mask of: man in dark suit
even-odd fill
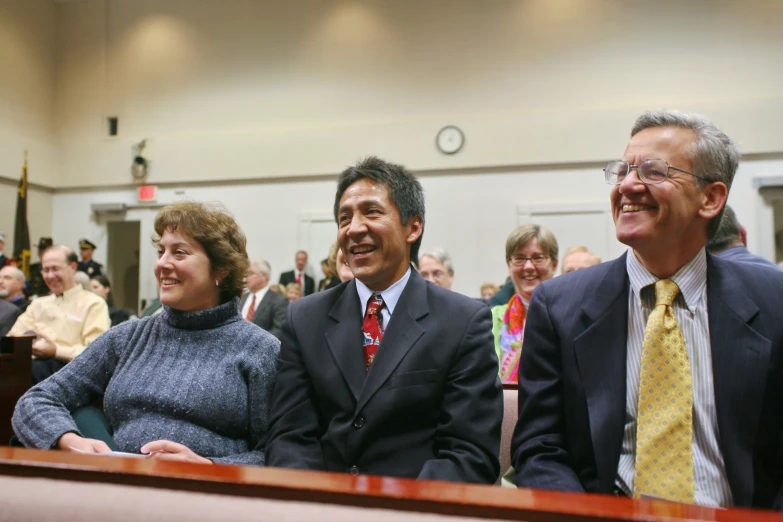
[[[733,209],[727,204],[719,226],[716,232],[706,245],[708,251],[725,259],[729,259],[735,261],[758,264],[777,267],[778,266],[765,258],[751,253],[747,248],[747,233],[745,227],[740,224]]]
[[[81,260],[78,265],[78,271],[84,272],[91,278],[95,276],[102,275],[103,265],[95,261],[93,257],[94,250],[97,248],[95,244],[86,239],[81,239],[79,242]]]
[[[288,305],[286,297],[270,290],[269,283],[271,268],[267,261],[252,261],[246,280],[248,291],[243,296],[240,303],[240,309],[243,317],[264,329],[279,339],[282,332],[282,327]]]
[[[302,289],[304,296],[315,293],[315,282],[313,278],[303,272],[307,264],[308,256],[307,252],[301,250],[296,253],[295,260],[295,268],[294,270],[282,273],[279,280],[279,284],[286,286],[291,283],[298,283]]]
[[[482,303],[428,283],[411,268],[411,259],[416,259],[424,227],[424,198],[420,183],[405,168],[371,157],[341,173],[334,208],[338,229],[338,242],[356,279],[290,304],[283,328],[278,366],[279,371],[271,408],[267,465],[294,468],[465,482],[494,483],[500,470],[498,458],[503,401],[492,337],[490,310]]]
[[[8,333],[15,323],[17,319],[22,313],[21,309],[14,305],[0,299],[0,337],[4,336]]]
[[[639,117],[622,160],[608,164],[605,178],[613,187],[610,198],[618,239],[632,248],[619,259],[544,282],[533,295],[527,319],[519,382],[519,419],[511,444],[517,486],[568,491],[656,497],[705,505],[781,508],[783,399],[783,326],[783,273],[775,268],[727,261],[707,253],[704,246],[717,227],[740,156],[731,140],[705,117],[658,110]]]

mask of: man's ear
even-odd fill
[[[423,232],[423,221],[421,216],[412,216],[409,220],[406,226],[408,226],[410,231],[406,239],[407,243],[412,244],[416,242],[421,236]]]
[[[726,203],[728,195],[728,187],[722,182],[712,182],[703,189],[701,207],[699,210],[699,215],[708,220],[715,218],[721,211],[724,207]]]
[[[74,273],[78,271],[78,263],[74,262],[72,262],[68,264],[72,269],[74,272]]]

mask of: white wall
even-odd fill
[[[422,171],[605,161],[615,156],[640,110],[664,106],[706,112],[740,143],[745,152],[783,152],[781,127],[783,64],[783,3],[778,0],[658,0],[654,2],[619,0],[396,0],[90,0],[58,5],[57,126],[62,156],[56,187],[110,186],[130,183],[131,144],[149,137],[153,167],[149,182],[162,183],[333,174],[365,154],[378,154]],[[467,138],[465,149],[452,157],[438,153],[433,142],[438,128],[451,122],[462,126]],[[103,121],[109,115],[120,117],[120,137],[106,138]]]
[[[456,267],[455,290],[476,297],[480,286],[485,281],[502,282],[507,274],[504,259],[505,238],[517,224],[518,207],[531,204],[604,202],[608,208],[609,187],[604,183],[600,166],[578,168],[534,169],[442,174],[422,174],[420,179],[425,190],[427,212],[423,247],[442,246],[451,253]],[[336,182],[332,179],[314,181],[262,182],[160,189],[157,202],[163,204],[186,198],[194,200],[222,202],[235,216],[248,237],[248,249],[251,256],[269,259],[273,270],[272,279],[276,280],[281,272],[292,268],[295,250],[307,247],[299,233],[298,222],[303,213],[331,213]],[[752,177],[772,177],[783,174],[783,158],[776,160],[750,160],[741,165],[729,201],[748,230],[750,250],[774,260],[773,233],[769,210],[752,185]],[[99,247],[95,256],[101,262],[105,261],[106,227],[91,220],[90,204],[101,202],[136,204],[135,192],[130,190],[59,192],[54,198],[55,237],[74,245],[83,234],[94,239]],[[152,271],[155,255],[149,240],[156,208],[131,210],[126,218],[142,220],[141,266],[142,270],[141,293],[143,298],[155,297]],[[318,262],[327,252],[310,252],[311,262],[317,271]],[[623,247],[617,247],[612,254],[620,253]],[[624,146],[618,144],[618,155]],[[563,250],[571,245],[560,245]]]
[[[24,159],[24,151],[28,149],[30,160],[29,183],[51,187],[56,181],[56,153],[54,129],[55,65],[56,9],[50,0],[0,0],[0,231],[6,232],[7,240],[4,252],[10,257],[13,249],[17,188]],[[51,191],[32,187],[29,193],[28,210],[29,228],[32,244],[36,243],[38,237],[51,234],[52,218]]]

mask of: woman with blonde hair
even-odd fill
[[[268,426],[268,412],[276,377],[275,363],[279,347],[278,339],[240,316],[238,305],[248,267],[245,236],[234,220],[224,209],[193,202],[181,202],[161,209],[156,218],[154,242],[159,253],[154,267],[163,313],[120,324],[101,336],[61,371],[28,391],[18,402],[13,418],[14,431],[25,446],[44,449],[55,448],[82,453],[101,453],[116,449],[126,452],[146,454],[150,458],[204,463],[265,464],[264,447]],[[105,420],[96,419],[95,412],[83,408],[103,396]]]
[[[540,283],[553,277],[557,268],[558,260],[558,243],[550,230],[540,225],[526,224],[515,228],[507,238],[506,247],[506,261],[510,277],[515,287],[515,292],[507,304],[492,307],[493,325],[496,351],[500,365],[499,372],[502,383],[516,383],[518,379],[519,362],[522,350],[524,327],[527,309],[534,290]]]

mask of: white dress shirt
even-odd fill
[[[380,294],[384,301],[384,305],[381,310],[382,324],[384,331],[388,325],[397,303],[411,275],[411,269],[409,266],[408,269],[402,277],[385,290],[376,292],[372,291],[363,283],[359,279],[355,279],[357,292],[359,296],[361,304],[361,314],[363,319],[366,312],[367,304],[371,297],[376,294]]]
[[[257,312],[259,305],[269,289],[269,284],[267,286],[258,291],[254,293],[250,293],[247,297],[241,311],[242,317],[246,318],[251,305],[253,301],[253,297],[255,294],[255,306]]]

